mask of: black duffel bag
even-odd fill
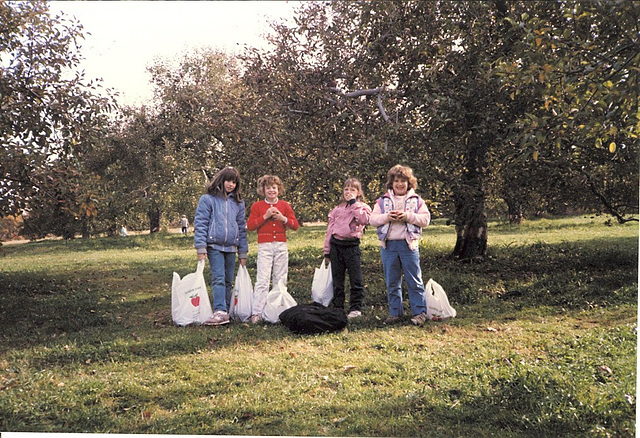
[[[338,331],[346,327],[347,323],[347,318],[343,310],[336,308],[326,307],[319,303],[313,302],[314,303],[296,305],[282,312],[279,317],[282,324],[289,328],[292,332],[303,334],[311,334]]]

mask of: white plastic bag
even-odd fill
[[[191,324],[202,324],[213,316],[213,313],[203,273],[205,264],[205,260],[199,261],[195,272],[186,275],[181,280],[179,275],[175,272],[173,273],[172,290],[172,318],[175,325],[184,326]]]
[[[230,303],[229,317],[237,321],[247,321],[252,315],[253,289],[252,281],[248,272],[246,266],[240,265],[237,273]]]
[[[293,297],[286,291],[288,290],[281,279],[276,286],[267,294],[266,303],[262,315],[265,320],[275,324],[276,323],[280,322],[279,317],[280,313],[289,308],[297,305],[297,303]]]
[[[327,263],[323,261],[320,267],[315,269],[315,271],[312,283],[311,296],[313,301],[322,304],[327,307],[333,298],[333,286],[331,264]]]
[[[426,302],[427,308],[427,315],[429,319],[436,321],[455,317],[457,313],[455,309],[450,306],[447,296],[443,288],[436,282],[430,278],[425,287]]]

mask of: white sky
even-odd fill
[[[294,10],[301,6],[299,1],[263,0],[257,1],[53,1],[49,5],[53,14],[61,11],[66,15],[75,16],[84,27],[85,39],[82,43],[82,54],[85,59],[80,67],[85,70],[85,79],[102,78],[104,87],[116,89],[120,94],[118,99],[121,104],[138,105],[147,101],[152,97],[150,77],[146,69],[156,58],[179,59],[184,53],[199,47],[210,47],[233,53],[239,52],[245,44],[255,47],[265,46],[266,42],[262,35],[269,30],[268,21],[286,21],[293,24]]]

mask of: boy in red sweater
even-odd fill
[[[282,279],[286,286],[288,271],[288,253],[286,235],[286,229],[296,230],[300,227],[292,208],[287,202],[278,198],[278,196],[284,194],[284,187],[280,177],[272,175],[264,175],[258,179],[258,194],[265,199],[251,205],[250,213],[247,223],[247,230],[252,231],[257,230],[258,242],[257,269],[257,276],[254,288],[253,305],[251,323],[257,323],[263,320],[262,313],[265,305],[271,279],[274,286]]]

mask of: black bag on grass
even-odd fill
[[[314,302],[309,304],[300,304],[285,310],[280,315],[280,322],[295,333],[306,334],[311,334],[338,331],[346,327],[347,323],[347,318],[345,314],[341,309],[326,307],[319,303]]]

